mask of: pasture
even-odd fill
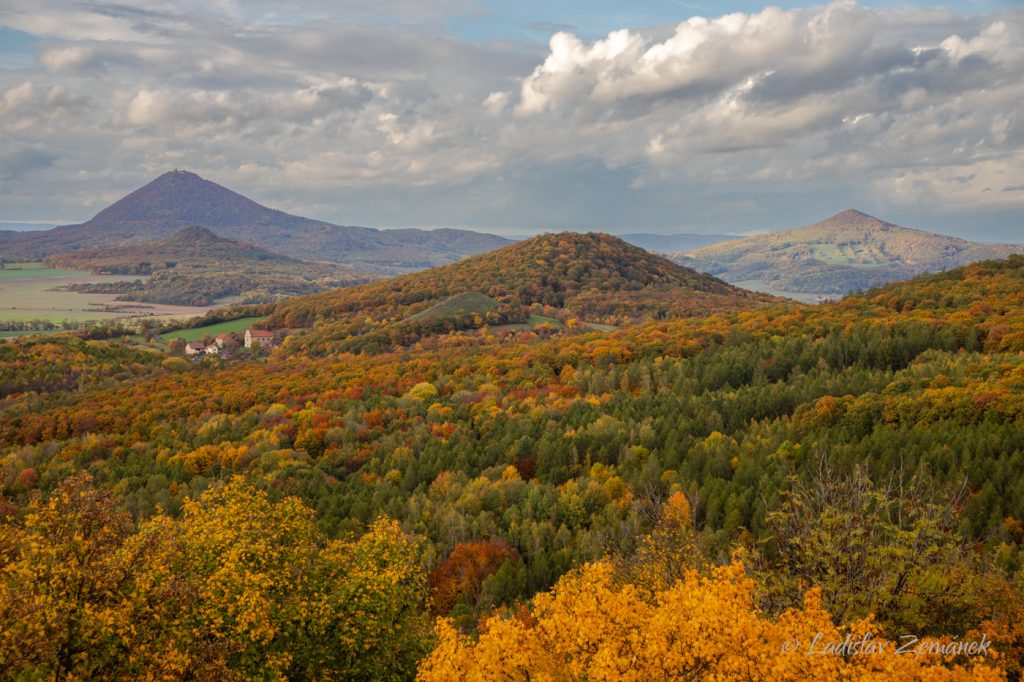
[[[263,319],[259,317],[246,317],[196,328],[184,329],[168,332],[160,335],[161,339],[166,342],[174,338],[179,338],[189,342],[198,341],[207,335],[215,336],[221,333],[236,333],[240,335],[247,329]]]

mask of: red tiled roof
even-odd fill
[[[256,337],[273,337],[273,332],[266,330],[254,329],[250,329],[249,332],[251,336]]]
[[[200,342],[191,342],[187,344],[188,348],[195,350],[205,349],[207,345]]]
[[[219,340],[226,340],[231,339],[233,338],[232,334],[226,332],[224,333],[218,334],[215,338]]]

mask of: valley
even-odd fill
[[[26,326],[43,330],[50,325],[60,328],[62,322],[81,323],[105,320],[143,317],[167,320],[201,316],[212,308],[208,306],[168,305],[121,300],[115,293],[80,293],[70,289],[84,287],[111,287],[134,281],[141,277],[122,275],[98,275],[87,272],[60,268],[50,268],[37,262],[23,268],[21,264],[10,264],[0,272],[0,328]],[[30,325],[37,321],[44,325]]]
[[[380,277],[341,265],[300,261],[250,245],[223,239],[205,228],[193,226],[178,231],[165,239],[137,245],[84,250],[52,255],[44,261],[49,265],[87,270],[95,274],[127,274],[144,276],[135,280],[123,279],[113,283],[86,283],[73,285],[74,290],[84,293],[116,294],[120,300],[135,300],[168,305],[209,306],[230,303],[248,304],[269,303],[295,294],[311,293],[368,281]]]

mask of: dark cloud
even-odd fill
[[[0,179],[8,180],[23,179],[34,171],[51,166],[56,159],[55,155],[45,151],[23,145],[16,145],[0,150]]]

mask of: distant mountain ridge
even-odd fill
[[[186,227],[158,241],[54,254],[45,259],[47,266],[103,274],[140,276],[137,280],[92,284],[74,285],[72,289],[84,293],[114,293],[122,300],[179,305],[211,305],[229,298],[236,302],[249,303],[273,302],[288,296],[315,292],[369,281],[375,277],[346,265],[326,263],[312,263],[273,253],[259,247],[226,239],[203,227]]]
[[[298,265],[313,265],[290,257],[268,251],[257,246],[226,239],[215,234],[206,227],[192,226],[177,231],[165,238],[155,241],[96,249],[87,249],[56,254],[47,257],[44,262],[51,267],[88,271],[98,274],[149,274],[154,270],[180,266],[195,267],[208,262],[257,263],[268,263]]]
[[[838,295],[909,278],[927,271],[943,271],[981,260],[1004,258],[1011,254],[1024,252],[1024,246],[1007,244],[985,244],[899,226],[850,208],[818,223],[800,228],[723,242],[672,255],[674,261],[722,278],[727,281],[764,290],[825,295]]]
[[[263,206],[233,191],[187,171],[175,170],[164,174],[104,209],[86,223],[33,232],[0,232],[0,256],[6,260],[42,258],[57,253],[77,250],[156,241],[186,227],[203,226],[224,238],[256,245],[271,251],[303,260],[337,262],[382,272],[401,272],[444,264],[465,256],[490,250],[507,244],[508,240],[498,236],[464,230],[389,230],[335,225],[290,214]]]

